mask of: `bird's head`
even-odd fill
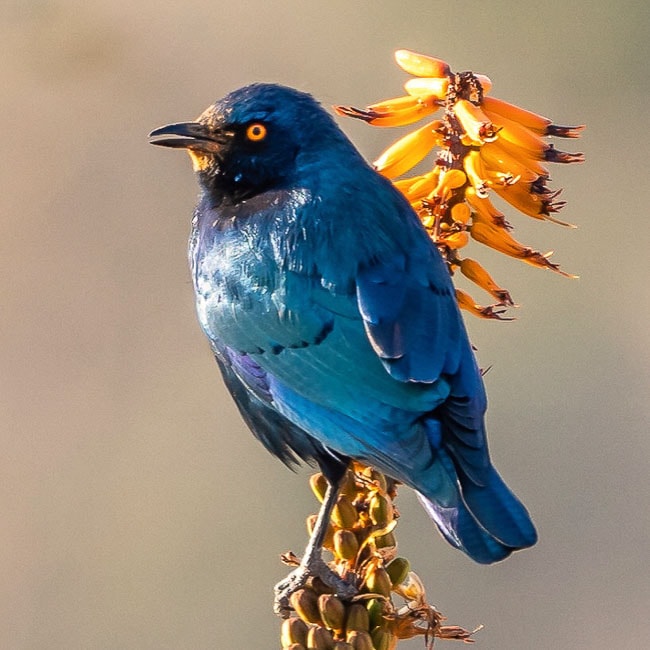
[[[299,176],[321,157],[329,145],[334,150],[334,143],[348,142],[325,110],[308,94],[289,88],[273,84],[254,84],[234,91],[205,110],[196,121],[168,125],[155,130],[150,134],[151,144],[187,150],[192,159],[194,169],[204,190],[239,201],[269,189],[284,187],[301,180]]]

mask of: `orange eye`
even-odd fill
[[[249,125],[246,131],[246,137],[251,141],[257,142],[262,140],[266,137],[267,131],[266,127],[260,123],[254,123]]]

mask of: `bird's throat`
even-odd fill
[[[202,152],[189,149],[187,151],[191,159],[192,164],[194,172],[202,172],[207,170],[211,163],[214,156],[210,156]]]

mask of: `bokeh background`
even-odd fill
[[[488,650],[555,648],[646,648],[650,639],[649,319],[648,130],[650,16],[644,2],[504,1],[290,2],[196,0],[162,3],[145,0],[2,0],[0,7],[1,148],[0,181],[0,647],[12,650],[277,648],[279,624],[271,612],[271,586],[286,573],[277,555],[305,543],[304,519],[316,506],[307,486],[307,470],[292,475],[249,435],[228,398],[195,320],[185,249],[196,188],[186,156],[148,146],[146,135],[155,126],[192,118],[217,97],[254,80],[277,81],[310,91],[324,102],[361,105],[398,94],[405,77],[392,62],[392,50],[403,46],[445,58],[457,70],[471,69],[491,76],[495,95],[552,116],[559,123],[588,123],[584,139],[568,146],[586,152],[588,163],[552,170],[569,203],[562,216],[580,226],[576,231],[511,215],[519,239],[541,250],[555,249],[554,259],[582,277],[572,281],[478,249],[473,251],[520,303],[515,323],[468,322],[489,387],[491,448],[496,464],[533,513],[541,534],[538,546],[495,567],[478,567],[443,542],[407,490],[400,495],[400,547],[427,583],[432,601],[454,622],[470,628],[483,623],[476,647]],[[342,119],[341,125],[370,159],[398,134]],[[420,639],[402,646],[421,648]]]

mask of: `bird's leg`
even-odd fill
[[[341,479],[336,483],[328,482],[328,486],[311,536],[299,566],[283,580],[274,586],[275,593],[274,612],[283,618],[288,618],[290,610],[289,600],[292,593],[303,587],[309,577],[318,577],[328,586],[335,590],[336,594],[343,598],[350,598],[358,593],[356,587],[339,577],[326,563],[322,558],[322,548],[332,512],[337,500]]]

